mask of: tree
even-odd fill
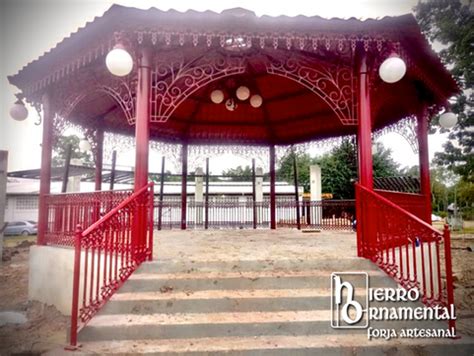
[[[460,176],[465,181],[474,182],[474,94],[472,90],[474,86],[474,52],[471,47],[474,42],[474,15],[472,9],[472,0],[467,1],[453,0],[431,0],[424,2],[419,1],[414,9],[416,17],[423,31],[432,43],[438,42],[444,46],[438,53],[464,91],[456,97],[451,109],[458,115],[458,123],[449,133],[449,140],[444,146],[444,152],[435,154],[435,163],[449,169]]]
[[[335,147],[330,153],[323,156],[319,159],[317,161],[321,168],[322,180],[322,193],[332,193],[334,198],[339,199],[350,199],[354,198],[354,184],[357,180],[358,175],[357,160],[357,152],[354,144],[350,140],[345,140],[339,147]]]
[[[252,179],[252,169],[248,165],[243,168],[243,167],[239,165],[238,167],[229,169],[225,171],[223,171],[222,175],[230,178],[230,181],[251,181]]]
[[[311,157],[308,153],[296,153],[299,184],[308,192],[310,188],[310,165],[315,164],[319,164],[321,168],[322,180],[322,189],[323,193],[332,193],[335,199],[350,199],[354,198],[354,182],[358,181],[357,151],[354,143],[349,140],[345,140],[339,146],[332,149],[330,153],[324,155],[318,158]],[[381,177],[396,176],[400,174],[398,166],[391,157],[391,150],[385,148],[382,144],[378,143],[376,152],[373,157],[373,161],[374,177]],[[293,155],[291,150],[280,159],[277,174],[279,178],[293,185]]]
[[[90,152],[82,152],[79,147],[80,138],[75,135],[71,135],[67,136],[60,136],[57,141],[53,148],[53,152],[52,163],[53,166],[60,166],[64,165],[66,159],[68,146],[72,145],[71,159],[81,159],[86,164],[92,164],[92,156]]]
[[[305,192],[308,192],[310,188],[310,166],[316,163],[315,159],[311,157],[308,153],[294,152],[290,149],[279,161],[279,167],[277,170],[276,174],[278,178],[287,182],[290,184],[294,184],[294,156],[297,162],[298,178],[298,184],[303,187]]]
[[[381,142],[377,142],[375,148],[376,146],[376,151],[373,155],[373,169],[374,177],[385,177],[398,176],[401,172],[399,168],[399,164],[394,161],[391,155],[392,153],[391,149],[385,148]]]

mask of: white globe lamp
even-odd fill
[[[393,55],[388,58],[380,65],[379,70],[379,75],[384,82],[389,83],[394,83],[399,81],[403,78],[406,73],[406,65],[404,61],[399,57],[395,55]]]
[[[244,86],[241,86],[237,88],[236,93],[237,98],[242,101],[247,100],[250,96],[250,91],[248,87]]]
[[[457,115],[452,112],[448,111],[439,116],[439,124],[444,128],[450,128],[454,127],[457,123]]]
[[[219,90],[217,89],[212,91],[210,97],[212,102],[216,104],[219,104],[223,102],[224,98],[224,94],[222,90]]]
[[[9,112],[10,115],[14,120],[19,121],[24,121],[28,116],[28,111],[27,109],[21,100],[19,100],[15,102],[15,103],[11,108]]]
[[[250,105],[254,108],[258,108],[262,105],[263,101],[262,97],[260,95],[256,94],[254,95],[252,95],[250,99]]]
[[[89,152],[91,150],[91,146],[87,139],[82,139],[79,143],[79,148],[81,152]]]
[[[133,59],[131,55],[121,46],[117,46],[109,52],[106,57],[106,64],[107,68],[113,75],[121,77],[128,75],[132,71],[133,67]]]

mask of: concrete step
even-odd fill
[[[170,339],[151,340],[145,339],[91,342],[84,343],[77,353],[83,355],[112,355],[116,354],[127,355],[145,354],[150,355],[167,355],[190,354],[194,356],[209,355],[225,355],[284,356],[290,355],[301,356],[319,355],[330,356],[349,355],[360,356],[364,355],[377,356],[416,356],[420,355],[443,356],[449,355],[466,356],[472,356],[474,349],[474,338],[464,337],[458,340],[442,339],[412,339],[408,338],[387,340],[383,339],[373,339],[368,343],[366,334],[310,335],[298,336],[286,335],[270,335],[246,337],[194,338]]]
[[[367,259],[354,257],[342,257],[338,259],[330,258],[308,259],[249,260],[209,261],[196,261],[192,260],[186,261],[166,260],[152,261],[143,263],[140,267],[134,274],[147,273],[174,273],[211,272],[254,271],[252,272],[282,270],[295,271],[308,270],[331,271],[378,271],[377,267]]]
[[[195,313],[264,311],[319,310],[330,309],[331,295],[330,289],[284,289],[240,290],[207,290],[186,292],[172,291],[164,293],[156,292],[116,293],[102,310],[102,314],[139,314],[162,313],[185,313],[191,311]],[[390,303],[390,307],[403,306],[421,306],[417,303]],[[355,296],[355,300],[364,303],[366,299],[366,293],[359,293]],[[372,302],[370,306],[387,306],[387,303]]]
[[[268,335],[285,335],[290,336],[303,335],[362,334],[367,335],[366,329],[333,329],[330,325],[330,310],[312,310],[310,311],[256,312],[238,313],[193,313],[171,314],[147,314],[141,315],[133,314],[97,315],[79,335],[80,341],[115,340],[192,338],[213,337],[244,337]],[[446,329],[445,323],[435,322],[380,321],[376,322],[372,321],[370,326],[378,328],[389,328],[400,329],[404,327],[417,327]]]
[[[188,292],[201,290],[250,289],[293,289],[330,288],[330,278],[331,272],[314,270],[312,271],[272,271],[250,272],[213,272],[205,273],[201,272],[189,273],[157,274],[159,273],[142,273],[132,275],[124,286],[120,289],[119,293],[143,292],[174,291],[183,291]],[[369,273],[370,287],[395,287],[396,283],[380,271],[375,271]],[[345,280],[350,281],[359,282],[361,278],[348,276]]]

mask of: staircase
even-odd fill
[[[79,334],[79,340],[82,345],[80,352],[84,354],[175,354],[190,353],[194,355],[225,354],[236,355],[367,355],[422,355],[473,354],[474,343],[471,338],[464,337],[459,340],[441,339],[394,339],[387,341],[383,338],[367,340],[367,329],[334,330],[330,325],[330,276],[333,271],[368,271],[371,287],[396,287],[395,282],[370,261],[365,259],[348,257],[337,259],[292,259],[237,261],[196,261],[172,260],[145,262],[139,268],[113,296],[103,309],[95,316]],[[404,327],[418,327],[447,328],[445,323],[433,323],[381,321],[371,322],[371,326],[400,329]],[[397,304],[387,303],[391,307]]]

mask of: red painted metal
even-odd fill
[[[136,148],[135,173],[134,192],[139,191],[147,184],[148,178],[149,142],[150,103],[151,69],[151,50],[146,47],[141,47],[138,65],[138,75],[136,99],[136,111],[135,130]],[[139,206],[138,218],[133,221],[133,226],[132,237],[135,241],[135,245],[140,245],[144,244],[146,236],[146,210],[144,206]]]
[[[430,224],[432,220],[426,221],[426,200],[424,196],[420,194],[398,192],[382,190],[375,189],[374,191],[412,214]]]
[[[292,156],[293,154],[293,169],[294,187],[295,191],[294,192],[295,202],[296,222],[297,229],[300,230],[301,228],[301,222],[300,211],[301,207],[299,203],[299,199],[298,174],[297,159],[296,154],[293,150]]]
[[[206,157],[206,170],[205,189],[205,202],[204,219],[205,229],[208,229],[209,215],[209,178],[210,174],[209,167],[209,157]]]
[[[366,55],[365,52],[360,55],[358,72],[359,78],[359,118],[357,134],[358,154],[358,169],[359,183],[369,189],[373,189],[373,173],[372,150],[371,132],[372,124],[370,94],[370,86],[368,68]],[[364,243],[363,239],[373,234],[367,230],[358,235],[358,243]],[[369,218],[364,215],[366,211],[360,211],[356,221],[361,221]],[[356,229],[372,229],[372,225],[359,225]],[[362,251],[358,246],[358,254]]]
[[[373,187],[373,172],[371,135],[372,123],[370,93],[370,88],[368,68],[366,61],[365,53],[361,55],[359,67],[359,119],[357,136],[358,150],[359,180],[360,184],[370,189]]]
[[[85,193],[77,193],[55,194],[45,195],[44,200],[44,209],[47,222],[44,233],[43,244],[61,246],[74,246],[74,234],[77,225],[89,226],[96,222],[99,218],[107,213],[121,202],[132,194],[132,190],[116,190],[112,191],[105,191]]]
[[[96,138],[95,153],[95,191],[102,191],[102,180],[103,158],[103,151],[104,135],[104,131],[102,127],[99,127],[97,130],[95,140]]]
[[[72,347],[77,345],[77,333],[100,309],[121,286],[143,261],[152,259],[153,229],[153,183],[149,183],[128,197],[112,209],[100,219],[83,231],[80,224],[76,229],[74,242],[75,250],[71,320],[70,341]],[[142,219],[140,215],[145,206],[147,213],[145,227],[147,238],[141,241],[133,238],[132,233],[135,220]]]
[[[269,148],[269,154],[270,186],[270,229],[276,229],[276,197],[275,186],[276,182],[275,161],[275,146],[271,145]]]
[[[257,228],[258,218],[257,206],[256,197],[256,173],[255,160],[256,159],[252,158],[252,194],[253,214],[253,228],[255,229]]]
[[[52,147],[53,123],[53,117],[54,113],[51,104],[50,94],[48,92],[43,95],[42,101],[43,107],[43,125],[42,142],[41,165],[39,199],[38,231],[37,245],[45,245],[45,236],[48,222],[48,218],[46,206],[46,195],[50,193],[51,171]]]
[[[139,62],[136,101],[136,126],[135,130],[136,144],[135,180],[135,192],[141,189],[147,184],[148,178],[149,135],[150,105],[151,67],[151,51],[147,48],[142,48],[140,55],[141,55]]]
[[[447,307],[454,305],[450,237],[447,226],[443,234],[424,221],[377,193],[356,183],[358,217],[360,212],[363,212],[364,220],[358,220],[358,234],[372,234],[359,239],[363,256],[370,259],[402,286],[407,289],[416,288],[420,293],[422,302],[428,305],[439,305]],[[440,244],[444,244],[445,257],[443,266],[440,256]],[[359,229],[359,225],[373,225],[372,229]],[[450,320],[449,325],[454,327],[456,320]],[[443,284],[443,274],[446,280]]]
[[[186,217],[187,210],[186,205],[187,207],[187,170],[188,152],[188,148],[187,144],[182,144],[182,152],[181,157],[182,161],[181,192],[181,229],[184,230],[186,229],[186,225],[187,215]]]
[[[428,136],[428,129],[429,123],[427,115],[427,109],[423,107],[423,109],[418,116],[418,124],[417,126],[418,130],[417,134],[418,138],[419,154],[420,179],[421,193],[424,198],[424,213],[423,218],[427,223],[431,224],[431,213],[432,209],[431,204],[431,186],[430,182],[429,159]]]

